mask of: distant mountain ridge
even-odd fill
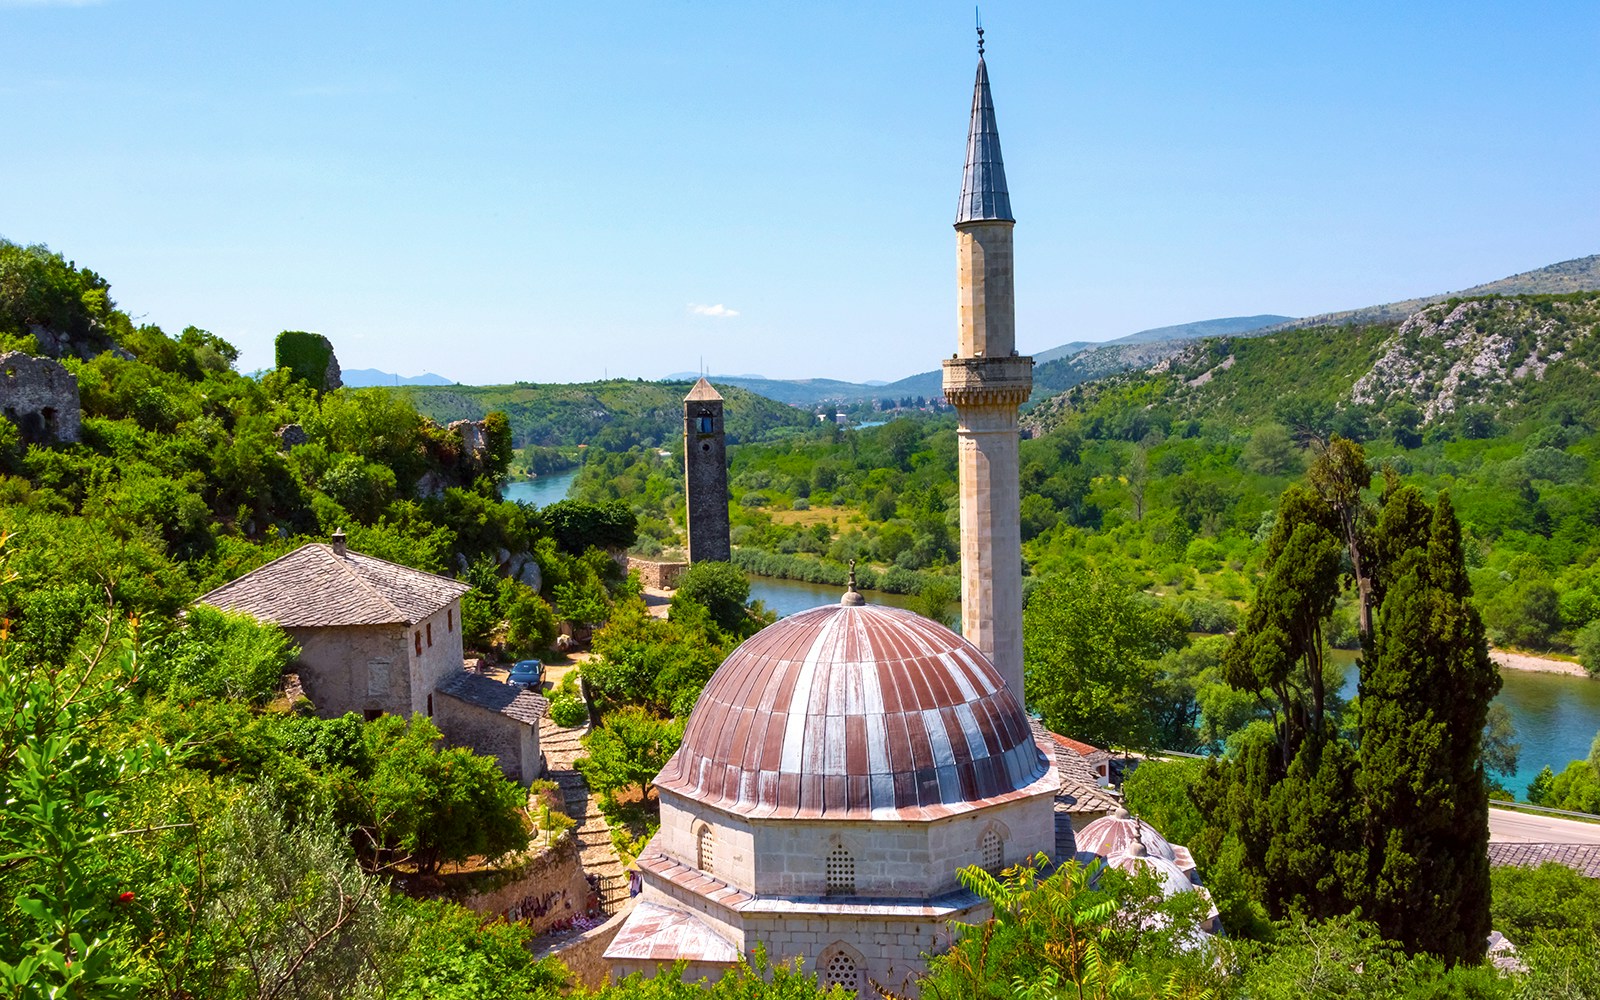
[[[1318,326],[1344,326],[1399,322],[1424,307],[1453,298],[1470,298],[1491,295],[1518,295],[1561,294],[1600,290],[1600,253],[1557,263],[1458,291],[1436,294],[1390,303],[1294,319],[1255,331],[1252,335]]]
[[[454,385],[455,381],[427,371],[421,375],[409,377],[370,368],[368,369],[345,369],[341,374],[341,381],[347,387],[367,387],[405,385]]]

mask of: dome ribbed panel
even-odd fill
[[[1019,702],[978,649],[945,627],[904,610],[870,606],[827,606],[794,615],[763,630],[736,649],[711,678],[691,714],[681,748],[656,779],[659,787],[732,812],[753,816],[854,818],[935,817],[1018,794],[1048,772],[1048,763],[1034,741]]]

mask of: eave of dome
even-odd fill
[[[870,606],[826,606],[786,618],[743,643],[714,674],[691,714],[682,747],[657,778],[657,787],[729,812],[754,818],[833,819],[933,819],[1054,790],[1054,773],[1034,739],[1019,702],[978,649],[943,626],[906,611]]]

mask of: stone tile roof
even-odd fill
[[[693,962],[733,964],[741,957],[739,949],[716,932],[700,918],[683,910],[643,901],[636,905],[602,956],[608,960],[663,961],[687,960]]]
[[[495,712],[524,724],[536,726],[548,711],[549,700],[519,685],[510,685],[463,669],[443,680],[437,687],[437,692],[469,704]]]
[[[1051,754],[1060,778],[1061,787],[1057,795],[1057,807],[1071,813],[1085,813],[1104,814],[1112,812],[1120,806],[1120,800],[1099,785],[1098,778],[1090,765],[1090,758],[1074,746],[1098,750],[1090,745],[1048,731],[1038,719],[1029,719],[1036,741]]]
[[[1500,842],[1492,842],[1487,846],[1491,865],[1514,865],[1526,867],[1536,867],[1552,862],[1564,865],[1589,878],[1600,879],[1600,844],[1575,844]]]
[[[739,912],[868,917],[919,917],[943,919],[981,902],[981,898],[963,888],[927,899],[866,896],[852,897],[828,896],[757,896],[733,887],[724,881],[677,860],[648,845],[636,862],[636,866],[697,897]]]
[[[724,398],[716,391],[706,378],[700,377],[686,396],[684,401],[720,401]]]
[[[733,887],[724,881],[674,859],[664,853],[647,846],[646,851],[640,855],[636,862],[638,868],[652,873],[673,884],[733,910],[740,910],[755,899],[753,895]]]
[[[397,624],[412,625],[430,616],[472,589],[465,583],[347,550],[341,556],[327,543],[309,543],[201,597],[198,601],[221,609],[241,611],[285,627],[322,627]]]
[[[783,619],[741,644],[712,676],[691,713],[682,745],[656,779],[656,787],[725,810],[757,818],[931,820],[1022,797],[1053,792],[1057,782],[1042,747],[1032,737],[1018,699],[976,646],[943,626],[900,608],[840,604],[816,608]]]

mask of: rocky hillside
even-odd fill
[[[1452,422],[1511,424],[1560,400],[1580,409],[1600,402],[1600,293],[1452,300],[1423,307],[1394,325],[1328,326],[1278,332],[1269,336],[1214,338],[1175,346],[1169,355],[1137,370],[1074,386],[1036,404],[1023,421],[1036,434],[1060,425],[1068,415],[1098,409],[1160,408],[1176,419],[1219,419],[1246,426],[1268,420],[1283,420],[1287,403],[1305,404],[1329,416],[1344,414],[1347,419],[1427,428]]]
[[[1600,290],[1600,254],[1554,264],[1475,286],[1458,292],[1442,293],[1391,303],[1295,319],[1259,330],[1260,334],[1325,325],[1361,325],[1398,322],[1428,305],[1449,300],[1494,295],[1514,296],[1564,294]]]

